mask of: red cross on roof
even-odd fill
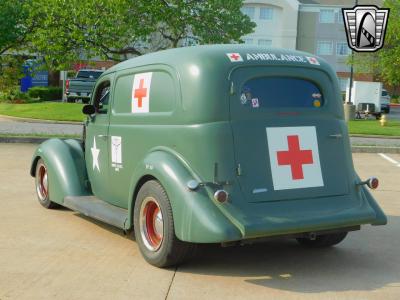
[[[234,53],[233,52],[230,56],[230,58],[236,61],[240,59],[240,56],[238,54]]]
[[[313,159],[312,150],[300,150],[299,137],[298,135],[293,135],[291,136],[287,136],[288,146],[288,151],[278,151],[277,153],[278,165],[290,165],[291,168],[292,178],[294,180],[304,179],[303,168],[303,164],[313,164]]]
[[[137,98],[138,100],[138,107],[141,108],[142,106],[142,102],[143,98],[147,96],[147,88],[144,87],[144,79],[140,79],[140,83],[138,88],[136,90],[135,88],[134,98]]]

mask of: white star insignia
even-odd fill
[[[94,140],[93,145],[91,149],[92,156],[93,160],[93,171],[96,167],[100,173],[99,163],[98,159],[100,151],[101,150],[97,149],[95,137],[94,136]]]

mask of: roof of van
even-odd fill
[[[165,50],[144,55],[127,60],[116,65],[107,70],[104,75],[112,72],[137,67],[154,64],[165,64],[179,68],[180,66],[185,65],[189,62],[198,62],[206,64],[219,62],[217,63],[227,65],[236,64],[259,63],[266,64],[270,63],[275,64],[284,64],[288,65],[293,64],[308,66],[312,65],[315,67],[328,65],[323,59],[309,53],[293,50],[241,44],[227,44],[223,45],[210,45],[186,47]]]

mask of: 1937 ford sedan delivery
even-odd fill
[[[366,188],[377,188],[377,178],[361,181],[353,167],[347,128],[343,118],[342,102],[335,73],[325,61],[308,53],[239,45],[224,45],[174,49],[147,55],[120,63],[102,74],[96,84],[91,101],[83,110],[87,115],[84,141],[51,139],[40,145],[34,155],[30,173],[36,178],[36,188],[40,204],[48,208],[61,205],[128,231],[133,231],[142,254],[149,263],[162,267],[180,263],[192,253],[196,243],[245,243],[270,237],[282,236],[296,238],[302,244],[316,247],[331,246],[343,240],[347,233],[365,224],[386,225],[386,217]]]

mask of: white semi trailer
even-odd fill
[[[354,81],[351,96],[351,101],[356,107],[357,116],[364,115],[372,115],[379,119],[382,113],[381,108],[382,82],[376,82]],[[349,96],[349,88],[347,88],[346,93],[346,101]]]

